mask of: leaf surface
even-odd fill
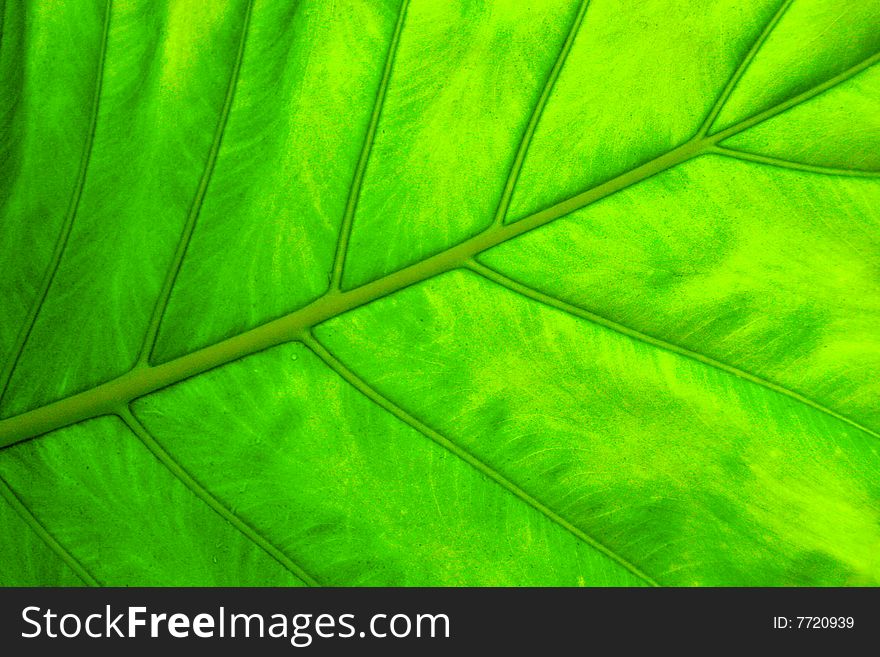
[[[4,3],[0,47],[0,427],[0,585],[877,585],[880,571],[880,3],[807,0],[460,2],[117,1]]]

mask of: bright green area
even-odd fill
[[[216,165],[181,272],[174,289],[157,346],[155,361],[162,361],[228,337],[297,308],[326,291],[338,233],[352,177],[366,131],[398,9],[397,0],[347,3],[317,2],[258,2],[250,22],[239,77],[232,81],[235,96]],[[197,53],[198,59],[212,59],[205,49]],[[215,126],[202,124],[207,133]],[[227,84],[226,74],[217,81]]]
[[[633,2],[623,10],[618,0],[592,0],[584,26],[579,33],[533,139],[507,218],[517,219],[623,173],[685,142],[697,131],[719,93],[779,4],[778,0],[752,0],[747,4],[718,0],[695,2]],[[737,25],[735,30],[725,29],[728,25]]]
[[[222,501],[321,582],[328,585],[577,585],[586,581],[598,585],[638,585],[640,580],[472,468],[363,396],[302,345],[294,344],[261,353],[135,403],[135,412],[155,436],[175,436],[169,445],[182,465]]]
[[[876,0],[860,0],[853,2],[839,2],[824,0],[794,0],[743,76],[739,85],[718,117],[716,127],[725,127],[774,104],[801,93],[875,54],[880,50],[880,31],[876,28],[880,9]]]
[[[101,24],[69,17],[55,28],[70,41],[56,37],[43,43],[33,42],[39,74],[33,81],[36,107],[21,108],[22,118],[35,122],[33,142],[22,146],[23,157],[57,158],[52,129],[73,137],[77,146],[59,156],[70,167],[62,178],[42,168],[22,172],[15,183],[23,186],[22,196],[32,204],[42,197],[43,180],[59,185],[73,206],[71,235],[4,399],[3,415],[11,415],[84,389],[129,370],[138,352],[165,272],[169,265],[210,145],[214,126],[226,87],[230,52],[237,39],[241,14],[232,3],[173,2],[165,12],[157,11],[154,1],[125,2],[113,7],[105,48],[101,48]],[[16,205],[3,207],[2,231],[41,231],[18,245],[1,238],[6,256],[16,260],[4,273],[21,285],[39,286],[44,267],[31,273],[28,254],[30,241],[50,252],[59,231],[51,226],[56,213],[38,209],[25,215]],[[67,88],[65,81],[52,78],[53,63],[41,61],[57,45],[69,44],[70,52],[52,52],[53,58],[84,57],[81,41],[94,53],[83,65],[82,78]],[[88,115],[93,101],[96,59],[103,56],[105,62],[94,135],[89,133],[87,122],[69,122],[67,104],[79,104],[78,111]],[[55,2],[28,3],[25,8],[34,24],[59,21]],[[76,171],[86,168],[84,184],[77,202]],[[203,38],[216,45],[218,56],[203,52]],[[70,11],[99,3],[61,2]],[[48,96],[52,103],[42,104],[40,97]],[[76,96],[62,104],[67,93]],[[28,52],[18,61],[29,62]],[[27,304],[37,302],[32,293]]]
[[[15,550],[5,549],[3,553],[3,567],[0,573],[0,586],[44,586],[49,583],[59,586],[82,586],[85,582],[47,543],[39,534],[37,529],[20,515],[5,496],[0,501],[0,525],[7,534],[14,536]],[[0,481],[0,491],[6,492],[7,487]],[[19,500],[15,507],[21,505]]]
[[[301,585],[300,581],[218,515],[159,463],[117,418],[102,418],[81,424],[4,451],[0,457],[0,475],[25,505],[93,578],[106,586],[150,586],[169,584],[192,586]],[[3,547],[2,570],[6,573],[10,563],[6,556],[12,545]]]
[[[877,430],[880,423],[880,180],[801,172],[707,154],[484,254],[482,262],[532,287],[640,331],[745,370],[813,398]]]
[[[3,5],[0,61],[0,446],[0,585],[879,585],[880,562],[880,3],[843,0],[507,2],[254,2],[37,0]]]
[[[723,145],[746,151],[817,166],[880,172],[880,68],[875,66],[836,87],[813,101],[790,110],[726,141]]]
[[[578,3],[573,0],[548,0],[538,3],[504,0],[493,2],[414,2],[398,47],[393,83],[389,89],[358,204],[344,282],[346,288],[361,284],[438,252],[474,234],[492,221],[510,165],[532,110],[574,18]]]
[[[658,349],[520,296],[474,275],[455,271],[322,325],[318,338],[378,390],[488,464],[588,534],[600,537],[615,552],[670,585],[751,585],[880,584],[880,485],[880,440],[791,399],[701,363]]]
[[[0,56],[0,232],[0,318],[0,372],[5,370],[15,348],[20,328],[36,302],[42,277],[52,257],[56,237],[64,223],[80,166],[82,147],[89,128],[96,66],[100,49],[103,12],[85,3],[67,3],[62,6],[34,5],[26,12],[23,3],[6,2]]]

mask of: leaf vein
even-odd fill
[[[612,330],[620,334],[647,344],[685,357],[755,384],[808,406],[824,414],[849,425],[870,436],[880,439],[880,434],[861,424],[797,392],[746,371],[742,369],[673,343],[651,336],[537,290],[513,279],[475,260],[467,264],[470,270],[484,278],[514,293],[579,318]]]
[[[771,34],[793,2],[793,0],[785,0],[771,18],[733,73],[698,131],[700,137],[705,136],[710,129],[741,79]]]
[[[710,152],[729,158],[758,163],[774,167],[821,174],[852,177],[873,178],[880,178],[880,171],[819,166],[802,163],[731,148],[716,145]]]
[[[768,109],[758,113],[740,122],[709,136],[713,143],[719,143],[732,136],[749,129],[805,102],[823,93],[852,78],[878,63],[880,59],[880,52],[877,52],[822,83]]]
[[[10,383],[59,268],[62,257],[65,252],[81,200],[90,163],[97,126],[101,92],[103,85],[112,1],[106,1],[100,49],[97,64],[89,126],[84,145],[79,169],[70,202],[48,265],[36,297],[18,334],[6,366],[0,375],[0,404],[7,392]]]
[[[320,583],[241,517],[231,511],[202,485],[169,453],[135,416],[127,405],[117,414],[120,418],[144,446],[185,486],[199,499],[282,566],[298,578],[310,586],[320,586]]]
[[[522,502],[528,505],[588,545],[652,586],[660,586],[656,581],[633,564],[564,518],[528,493],[466,449],[433,429],[380,393],[351,370],[310,333],[301,337],[304,344],[334,372],[371,401],[398,419],[459,458]]]
[[[337,291],[341,288],[344,267],[355,214],[366,170],[372,150],[385,99],[402,33],[409,0],[404,0],[401,5],[391,42],[388,51],[382,77],[377,92],[370,120],[354,176],[351,183],[339,235],[330,277],[330,290]]]
[[[4,478],[0,477],[0,494],[22,519],[57,556],[88,586],[97,587],[102,586],[73,555],[56,539],[49,532],[11,488]]]
[[[140,351],[136,362],[141,365],[149,363],[158,335],[161,323],[171,296],[172,291],[186,255],[216,165],[237,87],[244,56],[245,47],[255,0],[249,0],[245,13],[240,40],[220,115],[204,169],[174,254],[172,262],[165,276],[159,296],[156,301]]]
[[[509,208],[516,185],[529,147],[545,107],[562,70],[585,17],[590,0],[582,0],[574,20],[555,62],[550,72],[531,115],[516,152],[515,158],[508,175],[498,207],[492,224],[496,226],[503,224]]]
[[[692,140],[629,171],[513,223],[487,229],[464,241],[425,259],[350,290],[326,294],[305,306],[234,336],[166,362],[133,369],[125,374],[80,392],[0,421],[0,449],[102,414],[112,413],[119,405],[241,358],[275,346],[300,339],[303,332],[327,320],[441,274],[463,266],[480,253],[520,236],[696,157],[710,152],[718,142],[753,126],[830,89],[880,61],[880,51],[812,89],[713,135]]]

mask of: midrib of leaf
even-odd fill
[[[117,414],[117,409],[133,400],[225,364],[281,344],[304,339],[311,328],[327,320],[432,277],[469,264],[477,254],[508,241],[691,159],[714,151],[717,143],[772,117],[827,90],[859,73],[880,60],[880,52],[815,87],[715,134],[695,137],[680,146],[616,177],[513,223],[500,226],[493,225],[474,236],[446,250],[373,281],[347,291],[330,289],[325,295],[297,310],[232,337],[164,363],[136,368],[116,378],[82,392],[0,421],[0,449],[89,418]],[[877,437],[875,432],[847,418],[847,423]],[[796,393],[779,386],[777,390],[802,401]],[[833,416],[839,416],[814,401],[812,406]],[[745,377],[746,373],[727,365]]]
[[[0,476],[0,494],[22,519],[46,545],[54,553],[87,585],[97,587],[101,585],[70,552],[59,543],[39,521],[20,499],[4,479]]]
[[[364,177],[381,115],[394,63],[402,32],[409,0],[404,0],[400,7],[395,28],[386,58],[382,77],[379,85],[365,138],[350,188],[339,233],[339,236],[330,275],[330,290],[340,290],[351,232]]]
[[[97,125],[109,32],[112,1],[107,0],[106,5],[91,108],[90,121],[84,144],[80,164],[69,205],[55,244],[52,255],[33,304],[17,336],[5,367],[0,374],[0,406],[7,391],[13,375],[59,267],[60,262],[67,245],[79,207],[91,158]]]
[[[457,443],[442,435],[383,395],[352,371],[309,332],[302,337],[302,342],[321,360],[345,381],[370,400],[401,421],[408,425],[471,466],[514,496],[569,532],[574,536],[652,586],[660,586],[656,581],[636,566],[573,524],[531,495]]]
[[[171,264],[164,279],[160,294],[154,307],[135,367],[148,365],[153,351],[160,326],[176,280],[178,276],[196,225],[217,161],[239,79],[254,4],[254,0],[249,0],[245,13],[241,35],[229,82],[205,167],[187,217]]]
[[[320,586],[319,582],[291,559],[242,518],[231,511],[194,478],[152,435],[131,411],[127,404],[116,412],[118,416],[145,447],[184,485],[197,497],[286,569],[309,586]]]

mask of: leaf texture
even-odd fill
[[[878,585],[880,573],[880,2],[832,0],[646,0],[267,2],[41,1],[3,4],[0,78],[0,585],[526,585],[601,586]]]

